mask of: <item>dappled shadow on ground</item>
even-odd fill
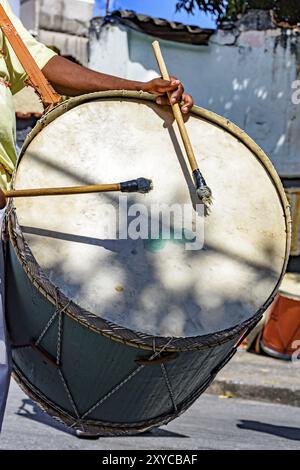
[[[54,419],[41,409],[35,402],[28,398],[24,398],[16,413],[18,416],[38,422],[46,425],[71,435],[74,435],[74,431],[69,428],[62,423]]]

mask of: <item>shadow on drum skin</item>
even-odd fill
[[[151,105],[147,103],[146,106],[150,108],[156,115],[160,117],[163,122],[163,127],[168,131],[170,139],[173,145],[174,151],[174,159],[176,155],[182,171],[183,177],[185,179],[188,190],[190,195],[191,203],[196,212],[196,205],[199,205],[201,203],[198,198],[195,189],[195,185],[193,179],[191,175],[191,171],[187,163],[187,159],[184,155],[182,151],[177,137],[174,128],[176,124],[173,114],[168,106],[159,106],[153,103]],[[209,208],[204,205],[204,215],[208,216],[210,212]],[[191,116],[185,116],[185,123]],[[162,156],[162,162],[164,157]]]
[[[163,126],[168,132],[174,148],[174,159],[176,154],[189,192],[192,205],[196,212],[196,205],[200,203],[195,191],[195,187],[191,172],[188,166],[186,158],[182,152],[179,142],[173,127],[176,123],[173,115],[168,106],[159,106],[154,103],[149,103],[145,102],[145,106],[151,109],[162,120]],[[27,150],[27,155],[35,162],[39,164],[42,160],[43,166],[47,167],[52,170],[59,172],[74,180],[73,184],[88,185],[99,184],[103,182],[98,179],[96,181],[95,178],[90,178],[86,176],[80,176],[69,167],[61,166],[38,155]],[[107,192],[105,195],[107,199],[113,202],[115,201],[114,196]],[[209,210],[205,205],[204,214],[205,216],[209,215]],[[185,116],[185,120],[189,120],[189,116]],[[155,184],[155,175],[153,175],[154,186]]]
[[[70,233],[53,231],[36,227],[20,226],[21,229],[24,234],[36,235],[65,241],[69,241],[77,243],[82,243],[102,247],[114,253],[119,253],[128,245],[128,240],[116,239],[117,240],[99,239],[92,237],[87,237]],[[245,264],[250,267],[257,270],[261,270],[261,278],[268,276],[274,277],[274,279],[277,279],[278,275],[275,271],[263,264],[258,263],[248,259],[248,260],[237,255],[235,253],[224,250],[219,247],[213,245],[205,244],[203,251],[212,251],[226,256],[240,263]],[[274,251],[271,246],[265,247],[265,259],[269,259],[269,264],[273,258]],[[193,251],[187,251],[186,254],[189,257],[193,257]]]
[[[241,420],[236,426],[240,429],[250,430],[264,433],[279,437],[284,438],[289,440],[300,441],[300,430],[299,428],[284,426],[274,425],[272,424],[249,420]]]
[[[128,247],[128,240],[114,240],[98,239],[60,232],[41,229],[34,227],[21,226],[23,234],[29,234],[61,240],[88,244],[101,247],[118,256]],[[184,297],[182,293],[177,296],[172,292],[164,287],[164,296],[158,312],[168,311],[171,306],[179,306],[184,312],[186,303],[190,304],[190,312],[193,311],[195,316],[200,309],[199,305],[195,299],[193,293],[193,289],[186,290]],[[148,274],[145,278],[137,295],[136,304],[138,309],[142,312],[143,306],[139,304],[145,290],[152,286],[155,288],[159,283],[159,278],[156,273],[154,265],[148,263]],[[126,326],[132,329],[136,329],[132,325],[127,325],[130,318],[130,313],[125,304],[126,314],[121,320],[117,318],[111,318],[111,306],[104,305],[101,311],[101,315],[92,311],[95,315],[111,321],[122,326]],[[136,277],[132,273],[130,263],[126,265],[117,259],[121,271],[125,272],[125,290],[131,290],[136,284]],[[76,284],[72,283],[68,279],[68,292],[63,292],[69,297],[73,297],[81,298],[82,285],[78,283]],[[184,321],[193,326],[194,330],[202,330],[200,319],[195,325],[192,316]],[[64,275],[59,262],[57,263],[50,268],[57,276]],[[157,331],[161,331],[161,324],[163,320],[160,316],[155,323],[155,327]],[[57,279],[53,280],[47,269],[46,274],[52,283],[57,284]],[[139,330],[143,331],[142,327],[135,327]],[[94,276],[92,270],[90,276]],[[88,280],[85,275],[84,281]]]
[[[88,178],[84,176],[82,176],[78,177],[78,174],[77,174],[71,170],[71,166],[69,167],[61,166],[43,158],[34,153],[27,151],[28,158],[32,159],[35,164],[35,162],[39,163],[42,162],[44,167],[45,166],[49,168],[49,169],[54,170],[71,178],[75,181],[80,185],[92,185],[96,183],[94,178]],[[97,181],[97,184],[99,184],[99,181]],[[71,155],[70,158],[71,160]]]
[[[69,428],[62,423],[58,421],[53,418],[48,414],[41,409],[35,402],[28,398],[22,399],[22,403],[15,414],[18,416],[38,422],[50,427],[54,428],[67,434],[75,436],[75,431]],[[32,410],[31,412],[30,407]]]
[[[182,152],[175,132],[171,124],[166,126],[171,140],[180,165],[190,194],[191,202],[194,209],[196,212],[196,205],[200,203],[195,191],[195,186],[193,181],[191,175],[190,171],[187,165],[187,161]],[[207,215],[206,213],[205,211],[205,215]]]
[[[117,253],[121,252],[126,245],[127,247],[128,241],[126,240],[119,240],[99,239],[91,237],[87,237],[79,235],[43,229],[35,227],[21,226],[21,231],[25,234],[35,235],[45,237],[66,241],[85,244],[102,247],[112,252]],[[115,246],[118,245],[118,248]]]
[[[70,178],[74,181],[72,185],[85,185],[104,184],[108,181],[101,181],[101,179],[97,177],[90,178],[85,176],[79,176],[77,173],[72,171],[71,166],[69,167],[61,166],[45,159],[34,153],[30,152],[27,149],[27,154],[33,161],[38,163],[42,162],[43,166],[48,167],[48,169],[53,170],[65,175]],[[106,199],[112,203],[116,202],[115,201],[115,197],[113,193],[106,192],[105,195]]]
[[[252,260],[243,258],[235,253],[229,251],[221,248],[222,247],[210,244],[204,244],[202,250],[206,251],[210,250],[214,252],[225,256],[232,260],[234,260],[242,264],[244,264],[253,269],[262,271],[259,277],[259,281],[266,277],[272,277],[275,282],[278,278],[278,273],[270,267],[275,252],[273,248],[270,244],[265,247],[264,259],[268,259],[269,263],[267,267],[265,263],[259,263]],[[187,251],[186,254],[188,258],[193,256],[193,251]]]
[[[168,321],[168,313],[174,309],[178,309],[184,312],[189,311],[182,321],[182,328],[183,336],[197,336],[226,329],[242,322],[253,316],[257,312],[246,313],[243,297],[241,291],[238,297],[234,297],[229,294],[222,297],[222,309],[219,304],[210,313],[209,318],[201,309],[195,291],[194,282],[183,292],[177,292],[164,286],[160,286],[161,291],[159,295],[161,300],[159,310],[151,313],[152,328],[156,331],[156,335],[163,335],[165,321]],[[111,305],[106,303],[102,304],[97,314],[93,309],[86,308],[98,316],[111,321],[121,326],[125,326],[131,329],[148,333],[149,328],[143,328],[144,322],[136,312],[144,312],[143,300],[144,295],[157,289],[159,278],[154,262],[148,261],[147,272],[137,286],[137,279],[130,260],[130,252],[128,252],[128,262],[121,258],[121,254],[127,249],[127,240],[111,240],[80,236],[74,234],[41,229],[34,227],[22,226],[22,230],[24,233],[66,241],[88,244],[103,247],[116,256],[115,260],[123,274],[125,292],[136,291],[136,307],[133,312],[126,306],[126,299],[120,298],[124,309],[123,313],[112,315]],[[266,276],[278,277],[275,272],[264,263],[258,263],[252,260],[242,258],[233,253],[219,247],[205,245],[205,251],[211,250],[239,263],[247,265],[256,272],[255,285],[263,282]],[[87,281],[86,275],[83,283],[72,284],[68,280],[68,292],[63,292],[77,303],[82,294],[82,289]],[[265,247],[263,259],[268,260],[270,266],[274,251],[272,246],[269,242]],[[50,269],[58,276],[51,281],[55,284],[61,282],[57,279],[64,275],[59,263]],[[193,257],[193,251],[186,253],[188,259]],[[166,312],[166,315],[159,315],[159,312]],[[231,322],[226,321],[229,314]],[[91,278],[95,272],[91,269]],[[142,321],[142,325],[138,322]]]

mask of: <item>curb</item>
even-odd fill
[[[234,382],[229,380],[215,379],[211,386],[207,389],[206,393],[217,395],[224,398],[241,398],[243,399],[283,404],[291,406],[300,407],[300,390],[298,389],[294,390],[289,388],[264,385],[257,385],[240,382]]]

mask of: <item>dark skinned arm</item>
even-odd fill
[[[156,95],[158,104],[167,104],[166,93],[171,91],[171,98],[173,103],[179,103],[184,114],[188,113],[193,105],[192,97],[184,92],[183,84],[173,76],[169,82],[160,78],[154,79],[148,82],[141,82],[128,80],[113,76],[97,72],[91,70],[59,56],[54,56],[46,65],[42,70],[47,79],[58,93],[69,96],[76,96],[87,93],[99,91],[120,90],[144,91]]]

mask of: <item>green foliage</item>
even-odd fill
[[[185,0],[181,0],[176,3],[176,11],[183,9],[189,13],[193,14],[197,8],[206,13],[215,15],[219,21],[225,18],[230,18],[235,19],[239,13],[242,13],[246,9],[248,2],[245,0]]]
[[[232,19],[236,19],[238,14],[245,13],[245,12],[248,6],[248,2],[244,0],[229,0],[226,12],[226,17]]]
[[[205,13],[208,13],[216,15],[220,17],[224,15],[226,11],[226,0],[181,0],[176,2],[176,10],[178,11],[182,9],[186,10],[188,13],[192,13],[198,8]]]
[[[239,14],[243,14],[249,9],[273,10],[276,18],[280,21],[285,21],[291,24],[296,24],[300,22],[300,0],[177,0],[176,5],[176,10],[180,10],[183,9],[192,14],[198,9],[203,12],[215,15],[219,22],[225,19],[231,19],[235,20]]]

